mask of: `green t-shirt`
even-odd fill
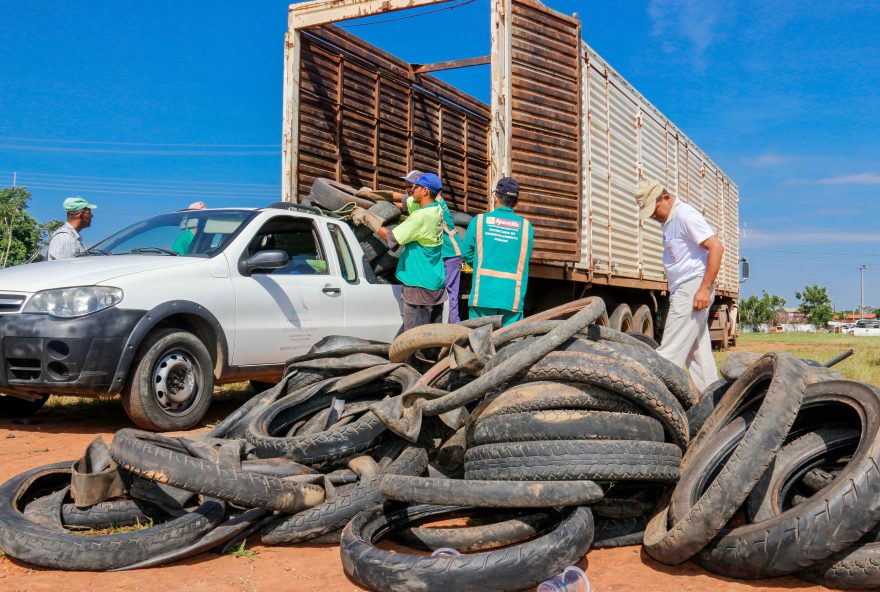
[[[441,223],[442,212],[436,201],[413,212],[407,219],[392,230],[395,241],[404,248],[398,263],[396,276],[404,285],[420,287],[430,290],[439,290],[445,286],[445,268],[441,257],[442,233]]]
[[[187,255],[194,238],[194,234],[191,230],[187,229],[179,234],[174,241],[171,249],[179,255],[183,256]]]

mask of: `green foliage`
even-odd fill
[[[827,288],[816,285],[807,286],[801,291],[795,293],[797,299],[801,301],[800,309],[817,328],[824,328],[833,315],[833,311],[831,305],[831,300],[827,292]]]
[[[785,299],[777,295],[770,295],[766,291],[762,291],[762,297],[754,295],[740,301],[739,310],[741,324],[754,326],[758,325],[771,323],[773,314],[784,306],[786,302]]]
[[[241,558],[245,558],[249,560],[253,561],[255,557],[259,552],[259,551],[251,549],[247,549],[246,546],[247,539],[243,539],[237,548],[232,549],[228,554],[233,557]]]
[[[23,187],[0,189],[0,268],[28,262],[31,257],[47,244],[51,233],[64,222],[54,220],[42,225],[27,213],[27,207],[31,194]]]

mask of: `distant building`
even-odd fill
[[[783,308],[774,313],[773,320],[775,325],[807,324],[809,322],[807,316],[797,308]]]
[[[847,314],[844,318],[844,322],[854,323],[863,318],[866,319],[875,319],[876,315],[873,313],[865,313],[864,315],[854,314]]]

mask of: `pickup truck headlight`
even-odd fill
[[[86,286],[47,290],[38,292],[31,298],[23,311],[25,313],[41,313],[63,318],[73,318],[83,316],[114,306],[123,300],[123,292],[120,288],[99,286]]]

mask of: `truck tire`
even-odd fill
[[[48,399],[50,395],[39,395],[39,398],[32,401],[14,396],[0,393],[0,417],[5,418],[20,418],[29,417],[36,413],[45,403]]]
[[[632,311],[627,304],[619,304],[614,310],[609,319],[609,324],[610,328],[626,333],[633,331],[634,323]]]
[[[469,518],[469,526],[459,527],[409,527],[398,530],[392,536],[393,541],[412,548],[433,551],[440,548],[451,548],[461,552],[485,551],[508,546],[533,538],[543,532],[554,523],[555,517],[553,512],[544,512],[493,515],[481,515]]]
[[[358,197],[355,194],[357,190],[353,187],[324,178],[316,178],[313,183],[309,195],[310,200],[315,204],[326,209],[335,211],[340,209],[351,203],[355,203],[357,206],[368,209],[374,205],[373,201]]]
[[[632,315],[633,332],[649,337],[652,339],[654,338],[654,322],[652,313],[650,309],[647,305],[640,305]]]
[[[175,329],[158,329],[147,336],[133,364],[134,369],[122,396],[123,408],[135,424],[145,429],[156,431],[176,431],[188,429],[198,424],[204,416],[210,405],[214,388],[213,361],[208,350],[198,337],[188,332]]]

